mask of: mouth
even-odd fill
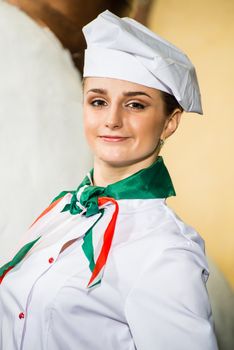
[[[130,138],[128,137],[116,136],[102,135],[104,136],[100,136],[100,140],[101,139],[106,142],[122,142]]]

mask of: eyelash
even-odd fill
[[[143,110],[147,107],[145,105],[139,102],[132,102],[130,103],[129,103],[125,106],[129,107],[134,110]],[[90,104],[95,108],[102,107],[107,105],[107,102],[101,99],[96,99],[90,102]]]
[[[144,104],[137,102],[132,102],[127,105],[127,106],[133,109],[137,110],[141,110],[145,109],[146,106]],[[132,106],[132,107],[129,106],[133,105]]]
[[[100,99],[96,99],[90,102],[90,104],[94,107],[104,107],[102,106],[107,105],[106,101]],[[98,103],[98,104],[95,103],[99,102]]]

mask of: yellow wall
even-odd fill
[[[204,118],[194,114],[184,116],[178,131],[165,145],[162,153],[170,170],[177,192],[177,197],[168,202],[185,221],[195,227],[201,234],[205,240],[207,253],[217,264],[227,277],[230,283],[234,286],[234,0],[156,0],[150,16],[150,28],[186,52],[196,67],[203,99]]]

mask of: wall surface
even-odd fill
[[[234,165],[232,153],[234,149],[234,117],[233,113],[234,93],[233,83],[234,75],[234,0],[195,0],[156,0],[151,12],[149,24],[151,29],[173,43],[187,53],[196,67],[201,89],[204,114],[203,118],[196,114],[184,115],[179,130],[165,145],[162,153],[172,176],[177,193],[177,197],[170,200],[169,203],[185,221],[196,228],[205,240],[207,253],[216,263],[220,269],[226,276],[231,285],[234,286]]]

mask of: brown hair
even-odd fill
[[[175,109],[180,109],[182,113],[183,112],[183,108],[182,107],[178,102],[174,96],[170,94],[160,90],[161,96],[164,103],[164,109],[166,116],[168,116],[172,114]]]

